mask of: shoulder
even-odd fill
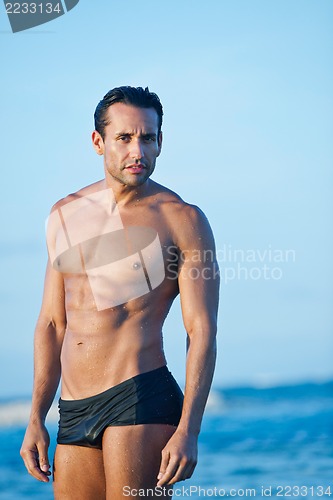
[[[183,200],[180,195],[168,188],[155,182],[152,192],[153,199],[156,195],[156,199],[160,208],[168,212],[173,215],[183,216],[190,220],[196,220],[196,218],[205,217],[205,216],[201,209],[197,206],[189,203]]]
[[[211,227],[207,218],[203,211],[198,206],[188,203],[184,203],[179,212],[177,217],[179,220],[176,225],[177,229],[177,241],[180,248],[182,248],[194,245],[198,247],[215,247],[213,233]]]
[[[213,234],[208,220],[202,209],[195,205],[184,201],[178,194],[167,188],[160,186],[159,191],[159,209],[163,212],[174,237],[174,240],[180,247],[187,244],[187,242],[192,241],[203,240],[211,242],[213,241]]]
[[[84,187],[73,193],[71,193],[60,199],[51,207],[51,213],[62,208],[65,205],[72,202],[77,200],[83,197],[93,193],[101,189],[102,189],[102,181],[99,181]]]

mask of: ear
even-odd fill
[[[92,134],[92,140],[93,146],[95,150],[98,155],[103,155],[104,153],[104,143],[103,139],[100,134],[100,133],[95,130],[94,130]]]
[[[161,152],[162,145],[162,141],[163,137],[162,132],[159,133],[158,142],[158,152],[157,156],[159,156]]]

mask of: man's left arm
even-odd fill
[[[186,225],[182,225],[178,238],[179,258],[179,274],[178,278],[183,319],[188,338],[188,345],[186,367],[186,378],[183,409],[179,426],[163,450],[160,471],[158,478],[158,486],[170,485],[191,477],[197,462],[197,442],[204,410],[211,385],[216,361],[216,340],[219,285],[219,274],[213,235],[207,219],[198,208],[187,205],[184,209],[186,213]]]

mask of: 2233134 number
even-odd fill
[[[49,2],[45,4],[41,3],[27,2],[20,4],[22,3],[5,3],[7,14],[50,14],[55,13],[62,14],[62,7],[59,2],[54,5]]]
[[[325,487],[323,486],[276,486],[276,496],[279,497],[322,497],[331,497],[333,493],[333,489],[329,486]]]

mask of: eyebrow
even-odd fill
[[[132,137],[137,134],[131,132],[127,132],[123,131],[125,132],[117,132],[115,135],[116,138],[123,136],[127,136]],[[142,133],[138,136],[140,137],[147,138],[147,137],[152,138],[156,138],[157,136],[158,135],[154,132],[148,132],[146,133]]]

